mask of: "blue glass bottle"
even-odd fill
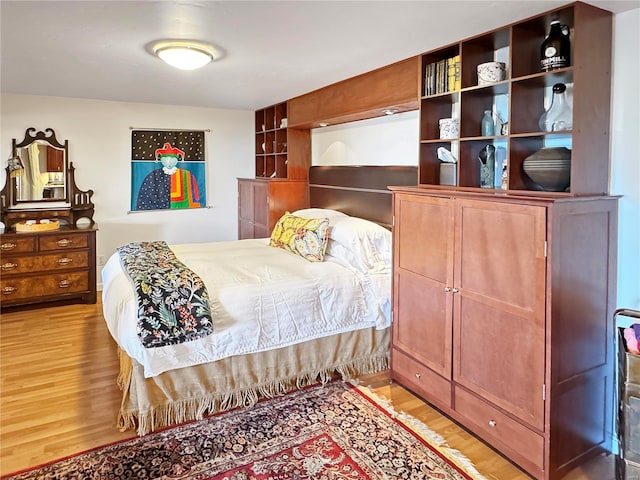
[[[481,136],[495,136],[495,126],[493,116],[491,110],[485,110],[483,117],[481,121]]]

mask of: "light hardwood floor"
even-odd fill
[[[2,475],[120,440],[133,437],[135,432],[119,432],[114,425],[121,398],[116,382],[118,367],[116,348],[109,334],[102,316],[102,305],[75,305],[0,314],[0,471]],[[460,451],[475,464],[478,470],[490,480],[525,480],[530,478],[482,442],[395,383],[390,383],[388,373],[360,377],[360,383],[373,389],[377,394],[390,400],[397,411],[404,411],[421,420],[444,437],[450,447]],[[614,480],[613,455],[599,457],[567,476],[567,480]]]

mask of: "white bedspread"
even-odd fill
[[[190,342],[156,348],[144,348],[136,335],[136,305],[135,290],[128,276],[122,269],[118,253],[113,254],[102,271],[103,285],[102,295],[104,316],[111,334],[121,348],[144,367],[145,377],[152,377],[168,370],[204,363],[235,355],[263,351],[333,334],[370,327],[387,328],[390,324],[391,271],[366,275],[328,260],[324,262],[310,262],[289,252],[268,246],[269,239],[247,240],[194,244],[171,245],[178,258],[202,278],[209,292],[214,330],[212,335]]]

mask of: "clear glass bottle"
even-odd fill
[[[488,188],[492,189],[495,188],[495,148],[492,144],[488,144],[483,146],[479,153],[478,158],[480,165],[480,188]]]
[[[551,103],[549,107],[539,119],[539,126],[541,131],[548,132],[567,130],[572,130],[572,110],[567,100],[566,85],[562,83],[557,83],[552,87],[553,95]]]
[[[481,136],[494,136],[495,132],[495,125],[492,113],[490,110],[485,110],[481,122]]]

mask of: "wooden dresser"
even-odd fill
[[[96,303],[96,238],[97,224],[86,228],[66,226],[54,231],[26,233],[5,233],[0,236],[0,309],[48,303]]]

